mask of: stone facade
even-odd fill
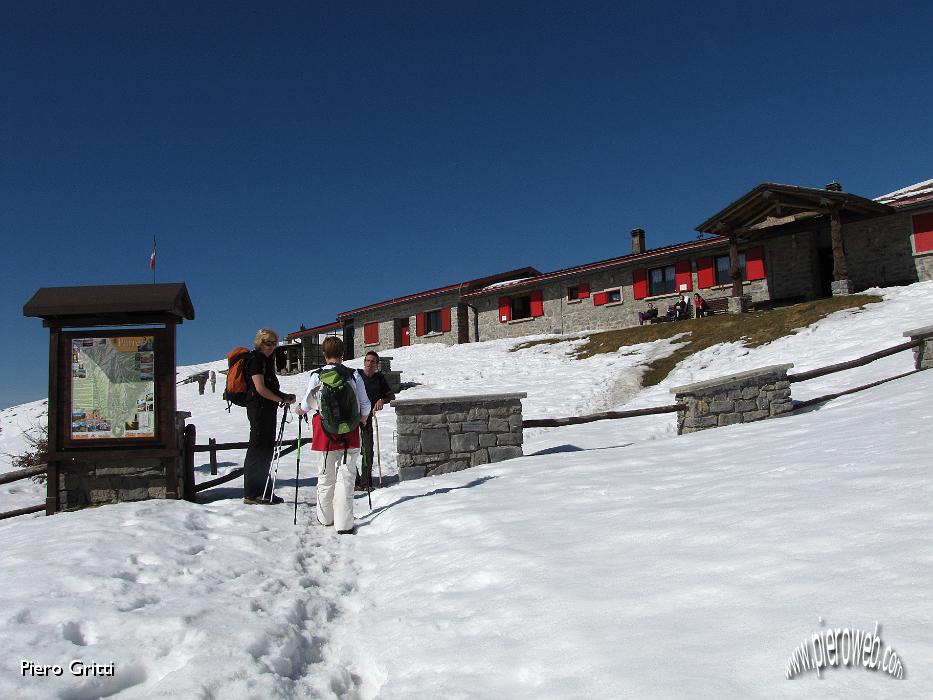
[[[708,301],[731,296],[731,284],[698,289],[696,258],[726,254],[727,248],[723,247],[707,249],[691,258],[670,258],[651,263],[637,265],[631,262],[601,271],[558,278],[532,286],[528,283],[520,285],[504,286],[485,295],[471,297],[471,302],[479,314],[479,340],[553,333],[561,334],[592,330],[610,330],[638,325],[638,313],[647,309],[652,302],[662,316],[679,299],[679,292],[650,296],[638,300],[634,299],[633,272],[637,267],[652,267],[675,264],[681,260],[689,260],[691,267],[691,289],[686,292],[692,302],[692,294],[697,291]],[[542,291],[543,313],[540,317],[502,322],[499,316],[499,297],[504,296],[520,296],[529,294],[534,288]],[[768,278],[743,283],[743,295],[749,297],[752,303],[771,299]],[[593,293],[615,289],[620,290],[620,301],[597,306],[594,302]],[[578,286],[582,283],[588,284],[591,290],[589,298],[571,300],[567,298],[568,288]],[[765,266],[770,269],[765,247]]]
[[[794,364],[782,364],[736,374],[672,389],[677,402],[686,406],[686,410],[678,413],[678,434],[689,433],[710,428],[761,420],[777,416],[792,410],[793,406],[787,372]]]
[[[452,472],[480,465],[522,456],[523,433],[521,399],[526,397],[525,392],[493,395],[463,396],[397,400],[392,402],[397,418],[397,442],[399,478],[405,480]]]
[[[410,344],[430,343],[457,344],[459,329],[457,308],[459,297],[456,291],[446,293],[392,305],[387,305],[354,314],[353,318],[354,330],[354,357],[361,357],[370,350],[380,353],[400,346],[401,342],[398,336],[399,320],[408,319]],[[446,308],[451,310],[451,330],[446,332],[438,332],[417,336],[417,314]],[[378,323],[379,334],[377,343],[366,344],[364,326],[370,323]]]
[[[914,348],[915,369],[933,369],[933,325],[921,328],[904,332],[904,336],[912,338],[910,340],[919,339],[923,342],[918,348]]]
[[[179,456],[166,458],[128,458],[88,461],[71,461],[61,464],[59,471],[59,501],[62,509],[77,508],[92,505],[151,499],[184,498],[184,479],[181,456],[185,420],[191,413],[177,412],[176,416]],[[175,484],[168,484],[170,461],[174,461]]]

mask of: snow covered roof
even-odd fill
[[[914,184],[887,194],[877,197],[876,201],[896,207],[903,207],[928,202],[933,202],[933,179]]]

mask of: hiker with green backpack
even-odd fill
[[[311,373],[306,392],[296,410],[299,416],[313,411],[311,451],[318,454],[317,519],[324,526],[333,524],[340,534],[351,534],[354,530],[354,515],[353,511],[354,485],[360,453],[360,425],[365,425],[371,410],[364,383],[355,371],[343,366],[344,344],[340,338],[329,336],[321,343],[325,366]]]

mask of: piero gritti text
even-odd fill
[[[75,677],[110,677],[115,676],[115,662],[106,663],[88,662],[81,660],[73,660],[65,666],[58,664],[39,664],[31,661],[21,660],[21,677],[40,677],[55,676],[59,677],[68,674]]]

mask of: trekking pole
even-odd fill
[[[272,489],[269,495],[269,501],[273,499],[278,466],[281,450],[281,441],[284,433],[284,429],[289,410],[288,405],[283,403],[279,405],[285,407],[282,418],[276,442],[274,455],[267,477],[263,492],[262,498],[265,499],[267,490],[269,486],[270,478],[272,483]]]
[[[381,465],[381,458],[379,434],[378,421],[374,411],[373,418],[374,423],[376,440],[375,449],[377,460],[380,483],[380,488],[384,487]]]
[[[369,431],[365,430],[361,427],[360,431],[361,439],[361,465],[365,471],[367,467],[366,462],[366,456],[367,452],[365,443],[367,434]],[[367,487],[367,495],[370,512],[372,510],[371,495],[371,465],[369,465],[369,475]]]
[[[302,419],[308,420],[303,416],[299,416],[298,425],[298,440],[297,445],[296,468],[295,491],[294,518],[293,524],[297,526],[298,489],[300,457],[301,445]]]

